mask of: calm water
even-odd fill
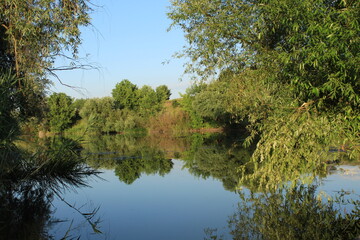
[[[90,178],[88,182],[89,187],[72,190],[66,190],[63,195],[64,201],[55,196],[52,205],[52,221],[56,222],[49,227],[49,233],[57,239],[64,237],[86,239],[203,239],[208,229],[217,229],[217,235],[221,235],[225,239],[231,239],[228,226],[229,216],[234,214],[240,201],[238,192],[248,192],[246,187],[240,191],[238,187],[238,173],[236,167],[248,159],[250,153],[246,150],[236,148],[237,144],[226,145],[221,139],[214,138],[206,139],[199,136],[191,139],[166,139],[162,140],[158,138],[133,138],[121,136],[104,136],[84,141],[82,154],[88,159],[88,164],[103,171],[98,178]],[[320,183],[318,190],[332,196],[338,191],[344,189],[348,194],[348,198],[358,198],[360,191],[360,166],[341,165],[324,173],[301,173],[307,176],[315,176],[314,181]],[[91,213],[94,209],[98,210],[90,222],[100,221],[96,228],[103,233],[94,233],[91,224],[78,211],[85,213]]]

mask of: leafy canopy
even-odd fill
[[[61,132],[67,128],[73,123],[73,119],[75,116],[76,111],[75,110],[74,106],[72,105],[73,101],[71,97],[68,96],[64,93],[54,93],[49,97],[48,102],[49,111],[48,113],[48,117],[51,130],[57,132]]]
[[[137,107],[137,103],[138,99],[137,92],[138,87],[137,86],[126,79],[125,79],[120,82],[116,84],[115,88],[112,91],[112,95],[115,101],[115,104],[117,108],[121,109],[126,108],[130,109],[134,109]]]
[[[249,142],[256,139],[260,139],[253,157],[257,166],[266,161],[273,161],[275,167],[280,159],[284,162],[293,161],[295,156],[299,161],[312,161],[320,159],[319,151],[326,152],[331,146],[341,146],[351,153],[358,151],[360,118],[360,83],[359,79],[360,45],[360,1],[348,1],[306,0],[302,1],[282,0],[214,0],[173,0],[168,16],[173,22],[172,27],[179,26],[185,33],[188,44],[178,56],[187,56],[190,60],[185,71],[196,74],[205,80],[231,70],[232,74],[227,80],[229,89],[225,93],[230,100],[226,110],[235,118],[246,121],[250,132]],[[210,116],[211,109],[202,101],[198,101],[197,110]]]
[[[1,62],[1,67],[13,67],[17,74],[25,75],[30,78],[30,75],[43,76],[45,72],[54,70],[52,67],[56,56],[64,56],[69,52],[71,57],[77,58],[78,48],[81,42],[80,33],[80,26],[86,26],[90,24],[90,20],[89,13],[91,10],[89,6],[90,2],[86,0],[61,0],[26,1],[20,0],[4,0],[0,2],[0,40],[2,44],[0,59],[5,60]]]

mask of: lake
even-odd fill
[[[166,239],[240,239],[229,227],[229,222],[232,216],[238,216],[238,221],[245,219],[239,217],[244,212],[243,208],[254,202],[247,202],[244,198],[252,196],[251,192],[258,196],[268,192],[276,193],[270,186],[291,185],[299,179],[308,186],[312,184],[316,184],[316,195],[322,195],[324,203],[329,196],[333,197],[342,189],[346,200],[358,200],[360,192],[360,169],[356,162],[342,162],[338,164],[302,172],[295,173],[289,172],[287,176],[283,176],[284,183],[267,181],[273,185],[259,186],[255,177],[253,181],[251,169],[247,169],[245,173],[239,172],[239,166],[246,164],[251,156],[251,150],[243,148],[240,143],[219,135],[197,135],[185,138],[147,137],[135,137],[120,135],[91,136],[79,139],[81,147],[76,152],[86,159],[86,164],[93,168],[98,169],[101,173],[86,179],[87,187],[64,188],[61,194],[52,196],[51,213],[44,230],[55,239]],[[354,206],[337,207],[341,212],[354,210]],[[249,231],[248,239],[257,238],[256,233]],[[256,216],[253,211],[246,219],[253,221],[250,216]],[[314,223],[314,233],[317,227]]]

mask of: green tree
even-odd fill
[[[44,90],[49,83],[48,76],[55,74],[55,70],[66,70],[81,67],[77,58],[78,48],[81,43],[80,33],[81,35],[80,27],[90,25],[90,19],[89,14],[91,11],[88,0],[60,1],[56,0],[34,1],[12,0],[2,0],[0,3],[0,72],[12,72],[16,77],[16,84],[12,85],[11,90],[21,92],[18,96],[19,105],[17,106],[24,116],[30,117],[34,116],[38,117],[42,117],[41,113],[45,105],[45,95]],[[68,67],[57,68],[53,66],[57,57],[64,57],[72,62]]]
[[[186,72],[198,74],[205,79],[231,69],[234,77],[229,78],[229,97],[233,99],[227,107],[233,116],[247,121],[250,134],[248,140],[261,139],[257,149],[252,157],[258,162],[269,161],[292,161],[294,157],[307,161],[320,160],[319,152],[327,151],[331,146],[349,146],[349,152],[354,158],[358,153],[360,117],[360,87],[358,61],[360,63],[360,26],[359,22],[360,10],[360,1],[345,1],[307,0],[299,2],[288,0],[235,1],[231,0],[174,0],[168,16],[173,20],[173,26],[180,26],[184,31],[189,44],[181,54],[192,60],[187,66]]]
[[[109,97],[104,97],[106,98],[101,98],[87,99],[84,105],[80,111],[80,115],[82,119],[86,121],[89,126],[91,131],[92,130],[98,132],[107,132],[109,131],[104,131],[112,128],[108,125],[113,123],[108,121],[109,117],[114,110],[114,103],[113,99]]]
[[[97,132],[107,132],[105,133],[114,132],[119,132],[130,129],[133,129],[139,126],[139,119],[138,114],[128,109],[116,109],[115,106],[114,99],[110,97],[105,97],[103,98],[88,99],[82,108],[79,113],[81,117],[85,123],[89,128],[89,130]]]
[[[75,110],[72,104],[73,102],[72,98],[68,96],[64,93],[53,93],[48,99],[48,104],[49,108],[48,117],[51,130],[57,132],[61,132],[67,128],[73,123],[73,119],[75,116],[76,111]]]
[[[156,88],[156,94],[158,97],[158,101],[160,102],[164,102],[165,100],[169,100],[171,95],[171,92],[169,88],[165,85],[161,85]]]
[[[139,98],[138,103],[140,113],[143,117],[147,117],[151,115],[153,115],[160,110],[161,106],[158,97],[157,93],[151,87],[147,85],[145,85],[137,91],[137,94]]]
[[[25,75],[27,81],[32,75],[44,77],[45,71],[53,71],[53,63],[56,57],[66,54],[64,49],[68,50],[72,55],[71,57],[76,58],[79,46],[81,42],[80,33],[80,27],[90,25],[90,20],[89,13],[91,10],[89,6],[89,1],[85,0],[63,1],[54,0],[38,1],[34,2],[18,0],[4,0],[0,2],[0,37],[2,45],[1,58],[6,61],[1,62],[1,66],[7,68],[11,66],[18,75]]]
[[[228,82],[222,82],[218,81],[208,85],[205,89],[196,94],[193,101],[193,107],[198,114],[207,121],[220,123],[221,124],[230,124],[231,120],[228,111],[227,107],[228,107],[230,101],[227,93],[228,87]]]
[[[16,111],[19,107],[19,96],[21,96],[21,92],[15,91],[17,82],[17,78],[13,74],[9,73],[5,74],[0,73],[0,100],[1,104],[0,105],[0,142],[6,141],[11,142],[16,136],[19,132],[19,119],[21,115],[19,116]]]
[[[137,86],[126,79],[125,79],[120,82],[116,84],[115,88],[112,91],[112,95],[115,101],[115,106],[120,109],[124,109],[125,108],[133,110],[137,107],[138,97],[137,92],[138,88]]]
[[[204,120],[200,115],[194,108],[194,104],[193,103],[196,95],[204,89],[206,88],[206,84],[202,83],[200,84],[195,84],[190,87],[186,89],[186,93],[181,95],[182,98],[181,105],[185,111],[189,114],[191,128],[198,128],[203,127],[204,121]]]

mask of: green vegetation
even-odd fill
[[[116,84],[115,88],[112,91],[112,95],[116,102],[116,107],[120,109],[127,108],[131,110],[135,109],[137,106],[138,97],[136,93],[138,89],[136,85],[131,83],[129,80],[126,79]]]
[[[78,47],[81,42],[80,33],[80,27],[90,25],[90,9],[88,0],[62,1],[53,0],[39,1],[5,0],[0,2],[0,152],[0,220],[1,224],[0,233],[0,239],[52,239],[48,232],[51,221],[51,202],[54,196],[66,202],[60,195],[63,190],[86,186],[86,179],[99,173],[84,164],[84,160],[74,148],[79,146],[72,141],[64,139],[48,139],[44,142],[37,142],[33,138],[29,143],[20,137],[21,131],[30,122],[39,124],[47,113],[50,126],[53,131],[61,131],[70,125],[75,112],[71,107],[72,99],[63,94],[55,94],[49,97],[49,111],[47,112],[45,91],[50,82],[48,76],[56,76],[55,70],[59,70],[53,64],[56,58],[64,57],[70,61],[69,66],[61,67],[61,70],[82,67],[77,58]],[[81,213],[79,209],[72,208],[80,213],[96,232],[97,222],[91,220],[95,213]]]
[[[333,201],[326,202],[316,199],[315,188],[298,186],[287,189],[285,183],[311,183],[315,176],[323,176],[327,170],[325,162],[342,157],[358,161],[360,149],[360,83],[359,79],[360,45],[360,2],[353,0],[306,0],[302,1],[284,0],[172,0],[168,16],[173,22],[172,28],[178,26],[183,29],[189,45],[179,55],[191,59],[185,72],[197,75],[199,81],[189,88],[180,100],[169,101],[171,93],[165,84],[154,89],[147,85],[139,87],[127,80],[120,81],[112,91],[112,97],[75,100],[63,93],[55,93],[45,98],[50,76],[56,76],[55,71],[84,67],[78,60],[78,48],[81,43],[80,28],[90,24],[90,3],[86,0],[63,1],[49,0],[40,1],[2,0],[0,5],[0,204],[1,237],[8,239],[47,239],[45,228],[49,221],[51,202],[54,195],[64,201],[60,194],[63,189],[86,186],[86,178],[98,173],[94,168],[113,168],[121,181],[131,184],[143,174],[158,174],[162,176],[170,172],[173,166],[172,158],[182,157],[188,170],[198,177],[213,177],[222,181],[225,189],[238,192],[243,185],[252,191],[247,200],[243,194],[244,203],[231,221],[234,239],[321,238],[353,238],[359,235],[359,201],[353,202],[354,208],[352,214],[342,214]],[[247,131],[246,140],[239,139],[229,147],[220,140],[198,134],[191,136],[191,143],[183,143],[172,154],[144,143],[159,141],[162,137],[149,137],[144,140],[117,135],[116,140],[100,134],[148,129],[154,133],[166,133],[179,136],[193,129],[219,127],[230,129],[244,127]],[[29,121],[55,133],[82,131],[94,133],[101,139],[91,136],[91,142],[83,146],[72,140],[60,137],[28,142],[20,140],[21,130]],[[58,56],[69,60],[69,66],[58,69],[52,64]],[[99,232],[91,218],[93,214],[83,213],[77,210],[89,223],[95,232]]]
[[[71,125],[75,116],[75,109],[72,105],[73,101],[70,97],[63,93],[53,93],[48,99],[47,101],[49,109],[48,113],[48,117],[50,128],[52,131],[57,132],[61,132],[67,128]]]
[[[5,0],[0,2],[0,74],[13,74],[16,79],[16,83],[13,83],[11,89],[13,96],[17,96],[17,107],[26,118],[35,117],[40,117],[44,109],[44,91],[49,84],[48,75],[54,75],[57,68],[53,66],[55,58],[62,57],[71,61],[68,67],[61,67],[60,70],[77,68],[82,66],[77,59],[78,48],[81,43],[80,32],[80,27],[90,25],[90,19],[89,14],[91,11],[88,0],[62,1],[53,0],[32,2],[19,0]]]
[[[192,60],[187,66],[186,72],[196,74],[203,80],[213,80],[195,94],[186,96],[192,100],[187,105],[195,124],[202,122],[200,117],[229,122],[238,122],[245,125],[249,133],[246,145],[257,144],[249,165],[257,170],[260,183],[266,183],[268,178],[276,174],[281,165],[292,166],[290,171],[297,171],[299,166],[296,162],[307,165],[321,165],[320,161],[326,161],[326,153],[332,148],[337,147],[354,159],[359,158],[360,106],[360,89],[359,72],[360,52],[359,23],[360,3],[356,1],[340,1],[309,0],[298,2],[287,0],[275,1],[243,1],[173,0],[168,17],[173,20],[173,27],[179,26],[184,32],[189,45],[179,55],[188,57]]]
[[[77,111],[77,123],[70,129],[66,132],[83,132],[88,131],[96,133],[105,133],[130,131],[144,129],[149,127],[148,121],[162,110],[165,102],[170,96],[170,90],[164,85],[157,87],[156,91],[149,86],[145,85],[139,88],[128,80],[124,80],[115,85],[112,93],[113,97],[110,97],[75,100],[71,107]],[[66,106],[60,105],[59,107],[61,111],[65,111]]]
[[[170,99],[171,93],[170,89],[165,85],[161,85],[156,88],[156,93],[158,100],[158,102],[163,102]]]

